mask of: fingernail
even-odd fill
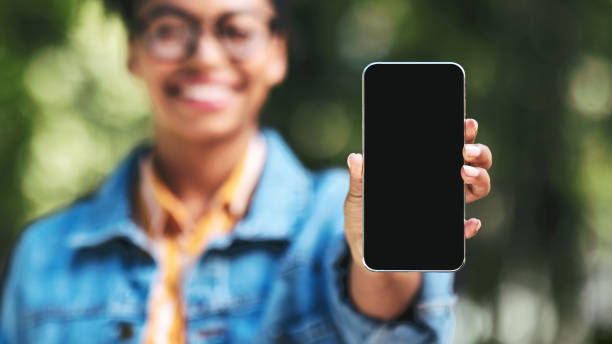
[[[357,161],[354,160],[358,160],[359,156],[359,154],[357,153],[350,153],[347,159],[347,163],[350,169],[351,165],[352,164],[353,164]],[[351,164],[351,160],[353,160],[353,161]]]
[[[477,219],[477,223],[476,230],[477,231],[481,228],[481,224],[482,225],[480,220]]]
[[[348,157],[347,158],[347,164],[350,170],[350,162],[351,156],[352,156],[356,153],[350,153]]]
[[[480,150],[477,146],[468,144],[468,145],[465,146],[466,154],[467,156],[471,157],[475,157],[479,155],[480,154]]]
[[[464,165],[464,170],[466,174],[467,175],[472,177],[476,177],[479,173],[478,169],[475,168],[467,165]]]

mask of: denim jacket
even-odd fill
[[[402,316],[386,321],[371,317],[359,311],[348,295],[346,281],[348,263],[351,258],[344,234],[343,204],[347,193],[349,178],[347,169],[336,168],[314,171],[304,168],[276,129],[261,128],[267,147],[266,161],[247,214],[229,235],[214,239],[194,267],[184,275],[182,288],[186,306],[188,342],[229,343],[448,343],[452,341],[455,324],[453,308],[457,298],[453,290],[454,273],[424,272],[421,286],[412,304]],[[0,324],[0,343],[102,343],[139,342],[146,317],[147,297],[156,266],[147,249],[147,237],[131,216],[130,187],[137,181],[138,157],[152,147],[148,142],[135,147],[94,193],[28,225],[15,246],[3,288]]]

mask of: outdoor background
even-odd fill
[[[494,186],[489,197],[467,206],[467,216],[481,218],[484,226],[476,238],[467,241],[467,265],[457,273],[457,343],[612,343],[612,0],[569,1],[505,1],[345,0],[323,1],[294,0],[293,5],[294,34],[289,77],[272,95],[262,114],[262,123],[278,127],[306,165],[316,169],[334,165],[345,167],[347,153],[361,151],[361,71],[371,61],[458,61],[466,70],[467,114],[480,122],[478,141],[491,146],[495,160],[490,172]],[[118,18],[106,16],[99,0],[0,1],[0,266],[4,265],[10,248],[24,223],[63,206],[95,187],[136,143],[149,135],[150,110],[144,87],[128,75],[125,65],[125,34]],[[407,139],[405,149],[411,150],[416,143]]]

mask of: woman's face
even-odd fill
[[[269,22],[274,15],[274,9],[269,0],[147,0],[138,10],[137,16],[140,20],[141,28],[130,41],[128,65],[131,72],[145,81],[153,106],[156,131],[194,141],[208,141],[226,137],[254,124],[271,87],[281,82],[286,74],[287,61],[286,40],[270,31]]]

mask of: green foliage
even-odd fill
[[[4,1],[0,3],[0,63],[0,79],[3,83],[0,87],[0,161],[2,168],[0,172],[0,218],[3,219],[1,236],[0,251],[6,252],[26,212],[27,204],[20,187],[22,164],[27,155],[27,146],[32,133],[33,114],[36,110],[36,106],[29,97],[23,85],[23,73],[31,56],[46,44],[61,43],[71,22],[72,14],[76,6],[76,1]]]

